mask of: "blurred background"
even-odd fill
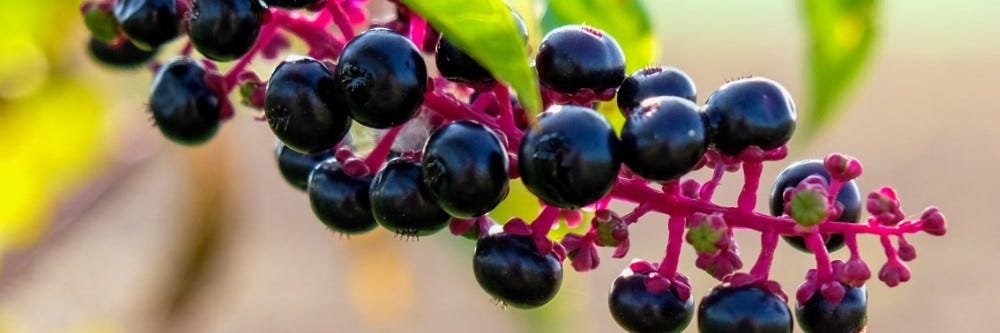
[[[0,332],[467,332],[620,332],[607,310],[606,297],[610,283],[628,261],[610,259],[610,251],[602,248],[603,265],[589,274],[567,271],[561,291],[553,303],[534,311],[501,310],[478,288],[471,271],[472,242],[442,233],[415,241],[403,242],[380,230],[348,240],[332,234],[313,217],[306,196],[282,182],[273,157],[274,138],[264,123],[252,120],[254,112],[241,108],[210,143],[195,148],[170,144],[150,125],[144,111],[151,75],[148,70],[118,71],[97,65],[85,52],[87,36],[75,2],[62,0],[1,1],[0,8],[0,176]],[[987,0],[939,1],[926,0],[852,1],[646,1],[645,6],[658,55],[652,61],[682,68],[696,80],[701,101],[729,78],[751,74],[781,81],[797,100],[808,132],[792,143],[790,161],[840,152],[856,156],[866,165],[859,184],[864,193],[890,183],[901,195],[905,211],[913,216],[929,205],[938,205],[949,218],[949,234],[941,239],[922,234],[908,239],[918,248],[911,281],[893,289],[870,280],[869,332],[990,332],[998,329],[994,310],[1000,306],[999,266],[990,266],[1000,229],[993,225],[1000,158],[996,93],[999,68],[1000,2]],[[665,216],[652,214],[634,227],[630,257],[660,259],[665,241]],[[813,258],[784,246],[778,252],[773,277],[790,292],[800,283]],[[681,263],[698,296],[716,283],[696,268],[687,249]],[[866,260],[876,271],[884,259],[876,238],[861,238]],[[825,25],[820,7],[834,4],[863,7]],[[745,263],[755,259],[759,242],[753,233],[738,233]],[[742,181],[730,175],[717,194],[723,203],[732,204]],[[768,183],[787,162],[767,164],[761,198],[770,190]],[[371,13],[388,13],[385,2],[372,1]],[[266,77],[275,63],[261,62],[255,68]]]

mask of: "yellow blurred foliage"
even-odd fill
[[[83,28],[78,12],[78,7],[63,1],[40,0],[36,1],[7,1],[0,15],[0,49],[4,50],[0,55],[0,141],[4,144],[0,158],[0,254],[7,249],[27,246],[39,237],[54,210],[54,204],[83,182],[90,175],[108,150],[104,145],[108,131],[104,109],[93,88],[75,78],[80,64],[90,60],[80,56],[83,43],[74,41],[85,36],[79,32]]]

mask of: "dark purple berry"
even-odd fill
[[[114,7],[114,14],[126,36],[136,45],[144,49],[155,49],[178,36],[181,30],[181,14],[177,9],[176,0],[118,0]]]
[[[422,156],[424,183],[442,209],[454,217],[469,218],[480,216],[492,210],[505,198],[509,190],[508,183],[509,164],[506,149],[497,135],[491,129],[478,123],[466,120],[460,120],[448,124],[435,131],[427,141]]]
[[[263,0],[268,6],[295,9],[299,9],[308,7],[318,2],[320,0]]]
[[[771,192],[769,205],[771,216],[782,216],[784,212],[784,205],[783,194],[786,189],[793,188],[808,176],[815,175],[821,176],[829,183],[830,176],[822,161],[818,159],[811,159],[794,163],[785,168],[777,177]],[[831,220],[845,222],[858,222],[861,216],[862,204],[859,190],[855,181],[851,180],[843,184],[836,198],[836,203],[841,209],[841,214]],[[843,247],[845,243],[844,236],[840,234],[823,234],[827,251],[835,251]],[[805,244],[804,239],[799,236],[782,236],[792,247],[811,254],[811,252]]]
[[[387,128],[402,124],[414,116],[422,104],[427,86],[427,72],[425,63],[417,47],[406,37],[387,29],[377,28],[363,32],[349,42],[341,55],[335,71],[340,92],[352,118],[365,126],[376,128]]]
[[[377,225],[372,213],[369,197],[369,192],[372,181],[372,176],[354,177],[346,173],[335,159],[331,158],[319,164],[309,175],[307,191],[313,212],[327,227],[334,231],[345,234],[360,234],[374,229]]]
[[[790,94],[778,83],[767,78],[753,77],[728,82],[710,95],[705,106],[705,112],[709,117],[713,131],[712,142],[717,150],[725,155],[736,156],[747,147],[756,146],[765,150],[777,148],[783,145],[791,138],[796,126],[796,109]]]
[[[526,309],[539,307],[550,301],[560,289],[563,273],[562,265],[553,253],[541,255],[531,237],[502,233],[494,233],[480,239],[477,243],[473,260],[473,268],[477,283],[490,295],[512,307]]]
[[[269,126],[276,136],[292,149],[304,153],[315,153],[333,148],[347,134],[352,122],[342,104],[337,98],[334,74],[322,63],[312,58],[298,58],[293,60],[287,60],[278,65],[268,82],[265,93],[264,110]]]
[[[646,274],[630,274],[617,277],[612,285],[608,301],[611,315],[621,327],[630,332],[682,332],[688,325],[692,319],[694,312],[694,306],[693,297],[689,297],[685,300],[680,300],[672,290],[652,294],[645,286]]]
[[[441,37],[437,47],[435,59],[437,68],[443,77],[451,81],[469,84],[489,84],[495,82],[495,80],[491,73],[484,68],[467,54],[449,41],[446,37]],[[512,12],[521,35],[524,41],[527,42],[527,27],[521,16],[514,12]]]
[[[791,333],[793,329],[792,315],[785,301],[773,293],[753,285],[739,287],[723,286],[714,287],[701,301],[698,310],[698,330],[702,333]]]
[[[668,96],[647,99],[627,118],[621,133],[621,153],[623,161],[636,174],[649,180],[658,181],[667,181],[679,178],[694,168],[702,158],[708,146],[708,140],[702,114],[693,102],[678,97]]]
[[[303,154],[293,150],[284,144],[280,140],[276,140],[275,155],[279,170],[286,182],[295,188],[305,191],[307,188],[309,174],[318,164],[332,157],[334,152],[328,150],[312,154]]]
[[[825,299],[818,290],[805,304],[798,304],[795,309],[795,315],[802,331],[808,333],[856,333],[865,331],[867,323],[867,292],[865,286],[853,287],[842,283],[845,293],[840,304],[834,305]]]
[[[585,107],[566,105],[555,105],[539,115],[534,126],[530,126],[524,136],[519,152],[518,167],[523,182],[530,191],[548,204],[564,208],[578,208],[593,203],[608,193],[616,180],[621,162],[619,148],[620,143],[607,120],[595,111]]]
[[[403,236],[424,236],[433,234],[446,226],[451,218],[434,200],[423,184],[423,177],[420,165],[405,158],[398,158],[390,161],[377,173],[370,187],[370,198],[372,212],[377,222],[390,231]]]
[[[539,80],[542,84],[555,91],[567,94],[572,94],[584,89],[597,93],[620,86],[625,77],[625,60],[623,52],[618,43],[607,33],[592,27],[580,25],[568,25],[554,29],[543,37],[535,61],[536,69],[539,75]]]
[[[697,92],[693,80],[684,72],[676,68],[664,66],[644,68],[633,73],[624,80],[617,92],[617,104],[620,111],[626,116],[646,98],[661,96],[674,96],[696,102]]]
[[[109,44],[91,37],[88,43],[88,52],[94,59],[103,64],[114,67],[121,68],[132,68],[137,67],[149,62],[157,53],[156,49],[149,51],[140,49],[126,39],[122,39],[114,44]]]
[[[263,14],[265,9],[258,0],[194,0],[192,7],[188,15],[188,35],[195,49],[210,59],[218,61],[229,61],[239,58],[249,51],[256,42],[263,20]]]
[[[206,70],[198,61],[184,57],[178,57],[161,66],[154,77],[149,102],[149,107],[158,128],[169,139],[178,143],[189,145],[195,145],[205,142],[215,134],[219,126],[221,100],[206,82]]]

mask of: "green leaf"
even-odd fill
[[[567,24],[585,24],[603,30],[613,37],[620,45],[626,56],[626,73],[631,73],[642,68],[652,65],[659,59],[659,45],[648,14],[646,9],[639,0],[549,0],[542,21],[542,29],[546,32]],[[598,109],[611,123],[615,129],[619,130],[624,124],[625,120],[618,110],[615,101],[600,104]]]
[[[540,111],[541,103],[536,74],[529,66],[530,62],[527,48],[519,33],[511,10],[500,0],[469,1],[465,0],[400,0],[403,4],[418,13],[453,43],[477,61],[499,79],[505,82],[517,92],[520,102],[532,115]]]
[[[808,44],[810,96],[808,114],[800,119],[802,124],[800,129],[806,138],[813,136],[819,129],[836,115],[838,106],[869,61],[878,32],[876,27],[878,10],[876,0],[849,0],[837,1],[815,0],[803,0],[803,8],[808,27]]]

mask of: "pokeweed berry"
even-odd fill
[[[421,106],[427,86],[427,72],[425,63],[415,44],[405,37],[388,29],[374,28],[359,34],[346,45],[339,59],[335,72],[339,91],[352,118],[363,125],[374,128],[387,128],[401,124],[412,118]]]
[[[649,291],[646,286],[646,280],[647,274],[637,274],[626,268],[623,274],[617,277],[612,284],[608,301],[611,315],[620,326],[630,332],[681,332],[688,326],[694,315],[694,304],[693,297],[688,296],[686,300],[681,300],[673,289],[656,293]]]
[[[123,68],[131,68],[140,66],[147,63],[155,57],[157,53],[158,49],[148,50],[144,50],[137,47],[127,39],[123,39],[112,43],[106,43],[95,38],[91,37],[88,43],[88,52],[94,59],[103,64],[114,67]]]
[[[824,165],[822,160],[816,159],[798,161],[788,166],[777,176],[771,192],[769,204],[771,216],[782,216],[784,212],[784,192],[788,189],[796,187],[800,182],[810,176],[817,175],[822,177],[829,183],[830,175]],[[852,180],[842,184],[835,201],[840,211],[840,216],[830,217],[831,220],[856,223],[860,219],[862,208],[862,202],[856,182]],[[845,243],[843,234],[824,234],[825,246],[829,252],[835,251],[843,247]],[[791,246],[804,252],[811,253],[801,236],[781,236]]]
[[[462,218],[470,218],[483,215],[492,210],[505,198],[509,190],[508,181],[509,164],[506,149],[497,135],[489,128],[479,123],[465,120],[460,120],[445,125],[434,132],[426,142],[422,156],[423,180],[429,192],[441,207],[452,216]]]
[[[355,176],[347,174],[336,159],[331,158],[317,165],[309,175],[307,192],[312,209],[317,218],[333,231],[345,234],[360,234],[374,229],[377,225],[372,212],[369,193],[373,178],[367,175]]]
[[[666,66],[656,66],[639,70],[626,77],[617,91],[617,106],[623,115],[628,116],[644,99],[659,96],[673,96],[682,98],[697,103],[697,91],[694,82],[686,73],[679,69]]]
[[[530,126],[523,138],[518,155],[518,169],[523,182],[529,191],[550,205],[565,208],[578,208],[593,203],[608,193],[616,180],[621,163],[619,141],[607,120],[595,111],[586,107],[567,105],[555,105],[539,115],[534,126]]]
[[[405,237],[416,237],[430,235],[446,227],[451,217],[435,202],[433,198],[424,187],[422,170],[419,164],[404,157],[391,160],[377,173],[371,184],[369,196],[372,213],[378,223],[388,230]]]
[[[473,269],[476,280],[485,292],[507,305],[523,309],[536,308],[549,302],[556,294],[560,288],[563,274],[563,268],[559,260],[553,253],[541,254],[530,236],[517,235],[499,232],[490,234],[478,240],[473,260]]]
[[[785,301],[773,293],[753,284],[737,287],[722,285],[715,287],[702,299],[698,308],[698,330],[702,333],[743,333],[747,332],[764,333],[791,333],[793,329],[792,315]]]
[[[803,304],[798,304],[795,309],[795,316],[802,331],[808,333],[855,333],[862,332],[866,329],[867,321],[867,292],[864,286],[858,287],[842,284],[845,291],[843,298],[839,304],[832,304],[817,290],[808,301]]]
[[[665,181],[677,179],[693,169],[701,160],[708,147],[708,140],[703,115],[693,102],[677,97],[667,96],[647,99],[627,117],[621,133],[621,153],[624,163],[636,174],[644,178],[655,181]]]
[[[345,137],[352,123],[343,105],[337,98],[334,75],[323,63],[311,58],[304,57],[287,60],[278,65],[267,84],[264,101],[264,114],[273,133],[289,147],[302,153],[314,153],[331,149]]]
[[[726,155],[735,156],[750,146],[756,146],[764,150],[774,149],[783,145],[791,138],[796,126],[796,108],[790,94],[778,83],[769,79],[758,77],[753,77],[736,80],[726,83],[709,96],[704,109],[709,118],[713,134],[711,141],[718,151]]]
[[[231,61],[244,55],[252,48],[257,39],[263,20],[263,14],[265,9],[258,0],[194,0],[187,18],[188,36],[195,49],[210,59],[218,61]]]
[[[219,96],[211,89],[206,80],[207,71],[198,61],[184,57],[177,57],[161,66],[154,77],[149,102],[149,107],[156,124],[165,137],[175,142],[188,145],[194,145],[202,143],[213,137],[219,126],[221,101]]]
[[[467,84],[486,85],[495,82],[495,78],[475,60],[448,40],[447,36],[442,36],[437,45],[435,57],[435,63],[442,77],[454,82],[458,82]],[[527,43],[528,37],[527,26],[522,17],[512,10],[512,15],[515,19],[516,25],[523,40]]]
[[[618,88],[625,78],[625,59],[621,47],[610,35],[596,28],[582,25],[567,25],[552,30],[543,37],[535,59],[535,64],[540,83],[549,88],[560,93],[573,94],[585,89],[598,94],[606,90]]]
[[[284,8],[295,9],[306,8],[316,3],[320,0],[263,0],[270,7],[279,7]]]
[[[128,38],[137,46],[143,49],[152,50],[177,37],[181,31],[181,15],[175,0],[116,0],[114,7],[114,14],[120,24],[121,28]]]
[[[305,191],[307,188],[309,175],[312,170],[322,162],[335,156],[331,150],[322,151],[314,154],[302,154],[290,148],[279,140],[276,140],[275,155],[279,171],[287,183],[293,187]]]

